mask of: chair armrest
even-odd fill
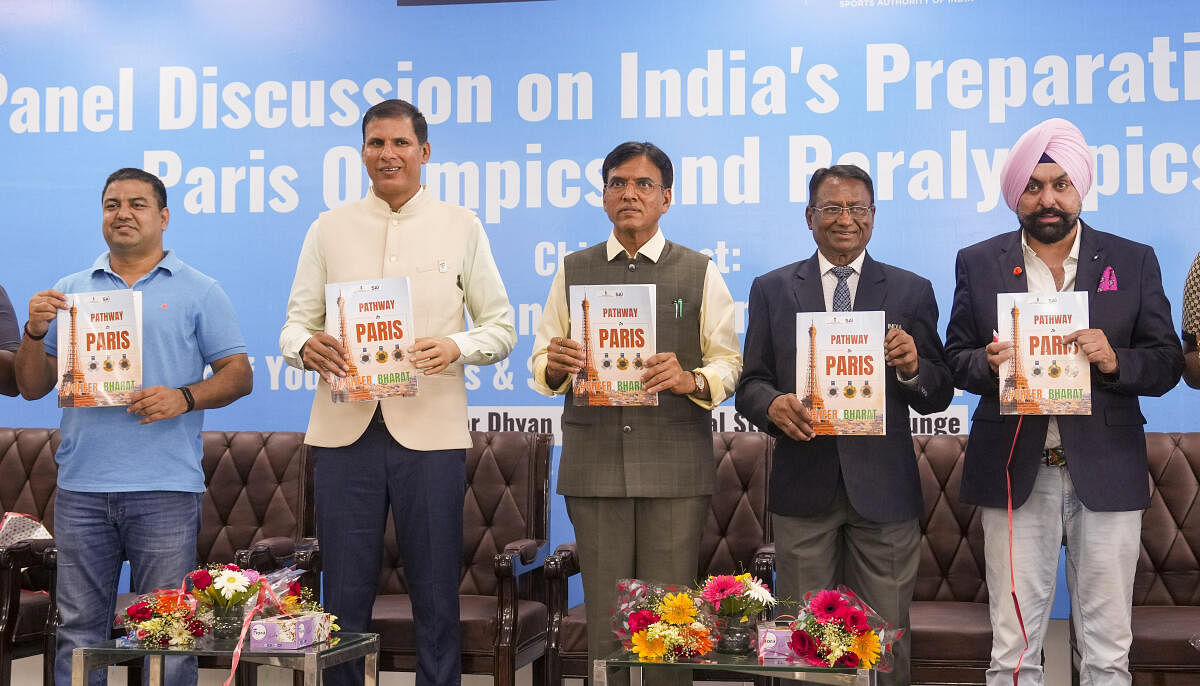
[[[572,541],[558,546],[554,552],[545,559],[545,572],[548,579],[553,578],[565,579],[576,574],[580,573],[576,542]]]
[[[775,585],[774,580],[775,554],[775,544],[772,542],[760,546],[756,551],[753,561],[753,575],[764,583],[768,589],[774,594]]]
[[[53,539],[25,539],[4,547],[0,547],[0,573],[15,580],[19,589],[38,591],[49,591],[49,572],[44,557],[45,551],[54,547],[55,543]]]
[[[250,568],[262,573],[268,573],[293,564],[296,550],[296,543],[291,537],[269,537],[256,542],[251,548],[238,550],[235,554],[234,559],[235,563],[244,568]]]
[[[495,555],[494,560],[494,572],[498,578],[518,577],[529,571],[542,568],[543,560],[538,558],[538,552],[546,542],[532,539],[518,539],[507,544],[502,552]]]
[[[522,564],[529,564],[535,561],[539,547],[539,542],[532,539],[520,539],[507,544],[504,549],[505,554],[517,553]]]

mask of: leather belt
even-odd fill
[[[1055,467],[1062,467],[1066,465],[1067,459],[1065,450],[1061,447],[1048,448],[1043,450],[1042,463],[1048,466]]]

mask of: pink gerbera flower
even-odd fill
[[[712,604],[716,610],[720,610],[720,603],[723,599],[740,595],[744,589],[743,584],[732,575],[717,575],[709,578],[702,591],[703,598]]]
[[[838,611],[844,607],[845,603],[841,596],[837,591],[829,590],[824,590],[817,593],[811,600],[809,605],[809,609],[817,620],[823,623],[835,618]]]

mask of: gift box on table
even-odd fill
[[[788,645],[792,632],[792,620],[781,620],[766,621],[758,623],[758,656],[760,663],[768,661],[778,661],[789,662],[794,656]]]
[[[287,649],[300,648],[329,639],[332,626],[331,616],[327,613],[309,613],[290,616],[284,615],[254,620],[251,624],[249,635],[249,647],[251,651],[260,650]]]

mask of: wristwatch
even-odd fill
[[[696,395],[701,395],[705,392],[707,384],[706,379],[703,374],[693,370],[692,375],[693,373],[696,388],[693,394]]]

